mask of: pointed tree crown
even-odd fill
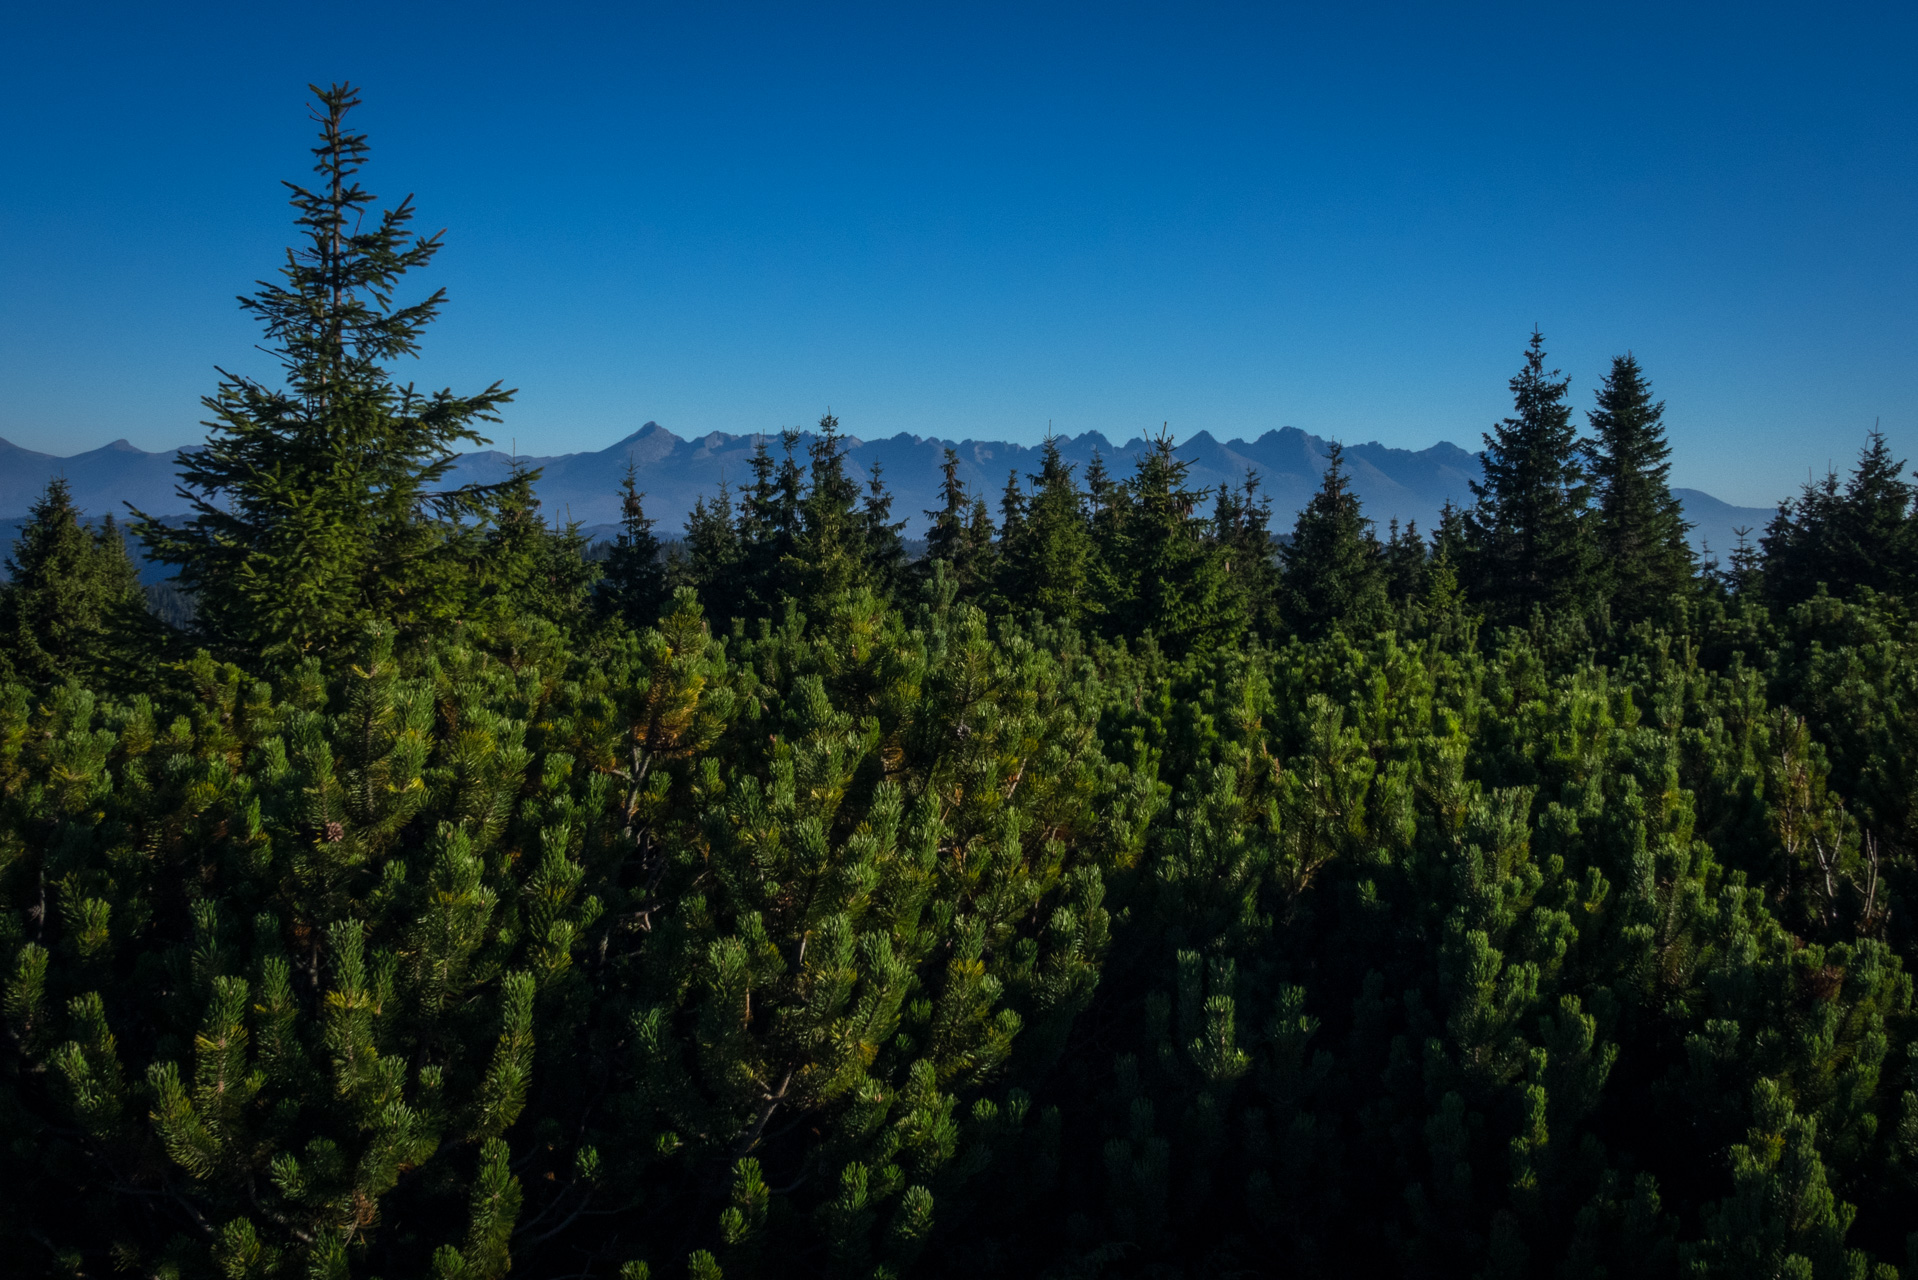
[[[1282,612],[1287,624],[1299,633],[1313,639],[1340,625],[1359,631],[1379,623],[1384,613],[1387,591],[1383,553],[1344,469],[1342,444],[1332,442],[1320,488],[1300,512],[1289,544],[1283,549],[1284,585]]]
[[[434,259],[442,237],[413,234],[411,199],[369,218],[375,199],[357,180],[368,151],[366,137],[346,127],[359,93],[342,84],[315,90],[316,182],[287,184],[303,243],[288,250],[277,280],[264,281],[240,305],[258,318],[285,375],[282,387],[223,370],[218,392],[203,402],[212,415],[206,447],[182,455],[180,492],[194,516],[183,528],[169,528],[143,516],[137,530],[157,559],[179,566],[182,584],[193,593],[204,638],[239,657],[274,659],[334,648],[379,620],[417,628],[456,620],[472,604],[473,561],[501,487],[439,488],[460,447],[487,443],[476,430],[512,398],[497,382],[476,395],[426,394],[393,382],[386,364],[417,352],[420,336],[445,302],[442,289],[408,305],[395,301],[403,277]]]
[[[1652,399],[1650,386],[1635,358],[1629,353],[1615,358],[1588,417],[1594,437],[1586,445],[1587,464],[1594,486],[1596,540],[1615,615],[1636,619],[1689,584],[1696,565],[1685,535],[1691,529],[1668,485],[1670,451],[1662,423],[1664,404]]]
[[[1584,517],[1590,493],[1568,399],[1569,380],[1546,368],[1543,336],[1534,330],[1521,369],[1509,382],[1515,411],[1484,436],[1483,482],[1470,482],[1477,506],[1466,516],[1473,543],[1477,593],[1499,618],[1521,621],[1534,607],[1584,603],[1593,593],[1594,554]]]

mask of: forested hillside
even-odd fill
[[[1070,463],[1053,442],[1002,492],[977,492],[950,459],[924,558],[908,558],[887,487],[851,476],[837,422],[761,444],[739,484],[703,497],[669,556],[630,476],[617,545],[603,562],[537,505],[530,472],[459,486],[447,470],[510,405],[510,390],[422,393],[394,377],[444,303],[405,290],[441,244],[360,188],[349,88],[319,94],[317,176],[291,189],[300,240],[277,276],[244,301],[285,366],[279,385],[228,376],[208,399],[208,446],[179,458],[194,514],[133,529],[193,604],[167,623],[150,611],[118,529],[91,526],[56,482],[12,548],[0,617],[0,1246],[8,1275],[266,1278],[1177,1276],[1918,1278],[1918,1055],[1907,961],[1918,941],[1918,513],[1907,467],[1874,435],[1851,472],[1811,486],[1724,562],[1697,563],[1667,479],[1667,438],[1648,372],[1626,355],[1583,407],[1531,335],[1472,496],[1428,529],[1373,525],[1336,450],[1311,502],[1282,530],[1257,484],[1197,488],[1166,438],[1123,473]]]

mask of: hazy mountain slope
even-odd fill
[[[648,509],[666,531],[678,530],[696,497],[715,492],[722,478],[735,489],[748,482],[755,437],[716,433],[684,441],[652,422],[644,428],[603,451],[551,457],[522,457],[522,464],[543,469],[539,492],[548,511],[592,526],[613,521],[617,514],[617,487],[629,457],[636,466]],[[996,508],[1009,472],[1024,478],[1038,468],[1039,447],[967,438],[957,443],[902,434],[887,438],[849,441],[849,459],[864,477],[875,464],[894,495],[894,517],[907,519],[910,534],[924,531],[926,510],[936,506],[943,450],[950,444],[961,458],[961,477]],[[1180,443],[1177,455],[1193,464],[1188,481],[1197,489],[1239,483],[1248,471],[1257,471],[1283,528],[1316,488],[1325,463],[1326,440],[1289,427],[1249,440],[1220,441],[1204,431]],[[1418,452],[1365,443],[1346,450],[1356,489],[1380,524],[1394,516],[1429,528],[1446,498],[1468,502],[1467,480],[1478,475],[1476,457],[1455,445],[1443,443]],[[1061,440],[1062,455],[1082,472],[1097,452],[1116,477],[1128,475],[1149,444],[1138,436],[1117,445],[1096,431]],[[513,462],[507,454],[491,451],[463,456],[454,473],[462,483],[504,480]],[[810,433],[797,446],[803,464]]]
[[[683,440],[652,422],[604,450],[546,457],[524,456],[517,461],[542,472],[538,491],[548,515],[596,527],[616,521],[619,482],[630,459],[637,469],[647,508],[664,536],[677,535],[696,498],[715,493],[722,479],[736,490],[750,482],[755,436],[718,433]],[[148,454],[122,441],[65,459],[0,442],[0,520],[22,517],[53,475],[66,475],[78,506],[93,517],[111,512],[124,519],[127,501],[155,515],[178,514],[185,505],[174,492],[177,450]],[[909,536],[924,533],[927,510],[936,506],[943,452],[950,443],[961,459],[961,475],[973,491],[986,497],[995,514],[1009,472],[1025,478],[1039,466],[1037,446],[969,439],[954,443],[900,433],[887,439],[849,439],[849,458],[862,478],[876,465],[894,496],[894,517],[907,521]],[[1446,441],[1416,452],[1367,442],[1345,448],[1355,489],[1382,530],[1393,517],[1430,531],[1445,500],[1470,504],[1469,481],[1480,476],[1477,455]],[[1287,426],[1248,440],[1221,441],[1203,431],[1179,443],[1177,454],[1192,464],[1187,478],[1194,489],[1239,484],[1251,470],[1274,505],[1274,532],[1284,532],[1321,481],[1328,441]],[[1692,540],[1726,553],[1740,524],[1761,531],[1772,511],[1731,506],[1697,490],[1675,490],[1696,526]],[[1097,453],[1116,479],[1127,475],[1150,444],[1140,436],[1117,444],[1095,431],[1059,441],[1063,456],[1081,472]],[[489,450],[462,455],[451,472],[452,483],[495,483],[509,476],[515,460],[507,453]],[[802,466],[811,435],[805,435],[797,447]]]
[[[1754,549],[1769,522],[1776,514],[1776,509],[1733,506],[1699,490],[1679,488],[1672,490],[1683,506],[1686,519],[1693,524],[1689,539],[1694,547],[1708,547],[1711,555],[1722,563],[1726,562],[1737,541],[1737,529],[1745,528]]]
[[[178,449],[149,454],[121,439],[95,450],[63,458],[27,450],[0,439],[0,518],[24,515],[52,477],[63,474],[69,482],[76,505],[90,514],[125,518],[127,501],[152,514],[171,514],[187,509],[175,492]]]

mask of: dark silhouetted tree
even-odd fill
[[[1423,592],[1431,553],[1419,533],[1415,521],[1409,521],[1402,529],[1395,516],[1389,523],[1383,551],[1388,597],[1395,604],[1418,599]]]
[[[884,595],[893,595],[904,586],[908,569],[908,559],[903,535],[905,521],[894,521],[891,516],[893,497],[883,481],[881,465],[875,460],[871,465],[859,523],[863,544],[867,579],[874,589]]]
[[[1116,551],[1121,568],[1113,577],[1131,592],[1129,606],[1113,623],[1121,634],[1140,635],[1150,631],[1170,652],[1181,654],[1240,632],[1247,622],[1227,585],[1226,557],[1199,509],[1207,493],[1185,486],[1191,463],[1176,456],[1172,436],[1162,431],[1138,461],[1134,475],[1126,482],[1127,504]]]
[[[1092,597],[1090,575],[1093,551],[1084,508],[1084,497],[1073,480],[1073,468],[1062,459],[1056,438],[1048,436],[1041,448],[1041,471],[1027,477],[1033,488],[1024,500],[1022,515],[1002,541],[998,588],[1016,610],[1036,609],[1066,624],[1077,624],[1095,612],[1098,604]]]
[[[0,586],[0,657],[20,679],[42,687],[74,678],[97,684],[157,638],[145,606],[145,596],[119,527],[109,516],[98,531],[87,530],[73,504],[66,479],[55,478],[36,502],[6,561],[7,582]]]
[[[1388,599],[1385,557],[1344,471],[1341,444],[1331,443],[1321,486],[1299,514],[1291,541],[1282,548],[1283,578],[1281,614],[1294,633],[1315,639],[1340,626],[1360,634],[1384,623]]]
[[[924,512],[930,519],[927,541],[926,565],[940,560],[949,564],[962,597],[975,598],[991,579],[994,562],[993,530],[984,500],[971,495],[959,475],[960,459],[954,449],[946,448],[942,463],[941,508]]]
[[[868,517],[858,509],[858,486],[846,468],[846,445],[836,417],[828,412],[819,420],[818,431],[809,444],[810,468],[806,490],[798,505],[799,527],[787,568],[794,594],[808,605],[817,605],[860,587],[873,586],[867,545]]]
[[[477,569],[468,618],[516,629],[524,619],[539,619],[570,630],[588,619],[601,564],[587,558],[587,541],[576,522],[549,525],[542,516],[541,505],[533,486],[537,473],[515,461],[511,474],[493,499],[494,514],[474,558]]]
[[[788,566],[795,553],[800,529],[800,505],[805,481],[796,456],[800,435],[796,430],[781,431],[782,456],[776,462],[764,437],[757,441],[751,464],[753,480],[740,499],[737,528],[740,555],[741,595],[747,614],[768,618],[781,608]]]
[[[1256,472],[1248,469],[1240,488],[1221,485],[1212,518],[1212,534],[1219,547],[1228,591],[1233,598],[1231,612],[1243,618],[1251,630],[1263,636],[1275,636],[1281,628],[1280,596],[1281,586],[1276,548],[1270,532],[1272,506]]]
[[[1688,588],[1696,569],[1681,505],[1668,485],[1670,451],[1662,423],[1663,403],[1652,401],[1650,388],[1632,354],[1616,357],[1597,395],[1597,408],[1587,415],[1593,434],[1586,451],[1594,492],[1592,517],[1598,557],[1615,616],[1627,621],[1641,618]]]
[[[1763,537],[1765,589],[1771,599],[1790,604],[1810,597],[1822,583],[1836,594],[1847,594],[1863,586],[1881,593],[1908,593],[1918,584],[1918,519],[1913,512],[1914,486],[1904,478],[1905,463],[1893,456],[1882,432],[1872,431],[1848,482],[1841,488],[1835,472],[1805,486],[1798,498],[1783,502]]]
[[[1582,607],[1593,602],[1596,559],[1586,517],[1589,489],[1567,400],[1569,382],[1546,368],[1542,334],[1533,333],[1522,369],[1510,382],[1515,412],[1485,435],[1484,482],[1471,482],[1477,505],[1465,515],[1472,547],[1471,568],[1473,593],[1497,622],[1523,622],[1534,608]]]
[[[636,467],[630,461],[621,485],[619,530],[605,559],[598,587],[598,601],[603,612],[621,618],[628,626],[636,628],[653,625],[666,599],[666,567],[662,561],[661,546],[653,531],[655,523],[644,511],[644,494],[636,488]],[[695,519],[704,515],[696,509]]]
[[[731,492],[723,479],[711,500],[704,495],[697,497],[686,521],[684,557],[676,566],[679,584],[693,586],[710,616],[722,622],[747,614],[748,600],[743,581],[743,554]]]

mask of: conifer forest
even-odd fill
[[[282,376],[218,375],[205,448],[182,455],[183,518],[81,511],[56,481],[11,552],[0,612],[0,1270],[9,1275],[234,1280],[858,1277],[1765,1277],[1918,1280],[1918,803],[1918,486],[1881,436],[1859,432],[1855,466],[1809,485],[1723,558],[1695,556],[1672,492],[1655,373],[1623,354],[1593,395],[1574,396],[1539,335],[1515,335],[1510,414],[1485,434],[1482,483],[1432,529],[1374,526],[1334,451],[1316,497],[1283,529],[1257,485],[1195,490],[1166,436],[1126,475],[1045,460],[988,494],[948,477],[921,554],[880,477],[849,470],[837,420],[764,440],[743,482],[708,494],[680,531],[656,531],[633,473],[610,549],[539,509],[531,471],[498,485],[448,484],[449,459],[504,418],[510,389],[424,392],[399,379],[445,299],[408,286],[442,244],[362,188],[350,88],[318,92],[316,169],[290,188],[295,246],[243,300]],[[173,570],[180,608],[150,609],[129,547]]]

